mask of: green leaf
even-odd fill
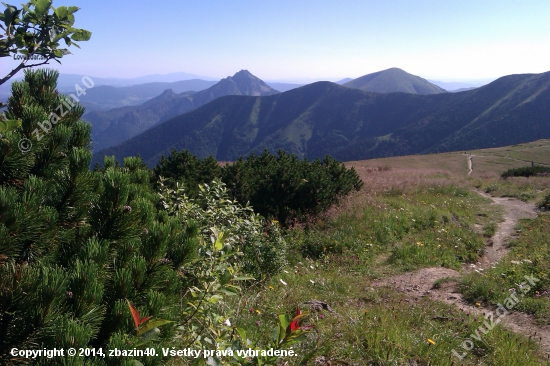
[[[220,292],[229,296],[233,296],[238,295],[240,291],[237,290],[231,287],[223,287],[225,288],[220,288],[219,291]]]
[[[134,364],[137,366],[144,366],[142,362],[141,364],[141,362],[137,360],[133,360]]]
[[[18,34],[15,35],[14,38],[15,43],[18,48],[22,48],[26,46],[25,45],[24,40],[22,35],[18,33]]]
[[[58,50],[54,50],[53,55],[54,53],[54,56],[59,58],[63,57],[63,52],[61,50],[57,49]]]
[[[17,10],[16,8],[12,6],[8,6],[5,10],[3,14],[3,20],[7,28],[8,27],[9,27],[13,21],[14,15],[15,14]]]
[[[214,244],[214,249],[217,251],[221,250],[223,247],[223,243],[225,239],[225,236],[223,232],[220,232],[217,237]]]
[[[71,39],[75,41],[88,41],[91,37],[91,32],[86,30],[81,29],[77,29],[71,36]]]
[[[238,277],[234,277],[233,280],[238,281],[252,280],[256,279],[254,277],[246,276],[236,276]]]
[[[162,319],[152,318],[141,328],[139,330],[137,334],[138,337],[143,335],[148,332],[163,325],[168,324],[174,322],[172,321]]]
[[[76,6],[70,6],[68,7],[68,11],[71,15],[72,14],[78,11],[80,8]]]
[[[279,345],[280,341],[280,331],[281,333],[280,327],[275,327],[273,331],[272,337],[273,341],[276,345]]]
[[[231,278],[231,274],[227,269],[220,277],[220,284],[223,285],[227,284]]]
[[[56,14],[59,19],[61,19],[65,18],[68,14],[69,13],[67,7],[65,6],[60,6],[59,8],[55,9],[54,13]]]
[[[216,303],[223,299],[223,297],[219,295],[213,295],[208,301],[208,302],[216,304],[214,303]]]
[[[280,314],[279,317],[280,326],[284,329],[287,330],[285,329],[289,326],[290,322],[288,319],[286,314]]]
[[[246,339],[247,335],[246,337],[246,331],[244,329],[240,328],[236,328],[236,330],[239,335],[243,341],[244,342],[246,343],[247,337]]]
[[[52,42],[54,43],[60,40],[60,39],[65,37],[69,35],[71,33],[68,31],[64,31],[66,32],[63,32],[59,34],[58,34],[53,38]]]
[[[47,14],[52,2],[51,0],[36,0],[35,5],[35,12],[38,16],[42,16],[46,14]]]
[[[75,18],[73,14],[69,13],[67,16],[67,20],[68,24],[73,25],[75,21]]]
[[[4,133],[9,132],[16,129],[16,128],[20,127],[22,123],[21,120],[8,120],[4,121],[0,121],[0,133]]]

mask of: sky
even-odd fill
[[[464,0],[457,1],[437,0],[366,0],[360,1],[290,0],[171,0],[149,1],[121,0],[54,0],[53,5],[79,6],[75,26],[93,32],[90,41],[80,43],[81,49],[70,47],[73,54],[63,57],[60,72],[102,77],[132,78],[145,75],[184,72],[215,78],[227,77],[244,68],[263,80],[297,82],[353,78],[392,67],[397,67],[424,78],[443,81],[461,81],[496,78],[504,75],[550,71],[550,1]],[[15,61],[2,58],[2,73],[16,65]]]

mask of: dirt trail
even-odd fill
[[[499,205],[505,207],[504,221],[500,223],[497,230],[491,239],[492,239],[492,245],[486,247],[486,251],[480,261],[482,268],[486,268],[501,260],[507,251],[508,240],[514,233],[514,229],[520,219],[525,218],[532,218],[536,217],[536,209],[535,205],[526,203],[517,199],[506,197],[493,197],[481,191],[475,191],[479,194],[494,201],[493,204]]]
[[[496,232],[492,239],[492,245],[486,247],[486,252],[477,264],[465,266],[461,272],[441,267],[426,268],[413,272],[398,275],[378,281],[377,286],[389,286],[406,293],[410,298],[417,299],[426,296],[433,300],[437,300],[455,306],[466,314],[483,316],[490,312],[494,312],[495,308],[485,308],[472,305],[465,301],[457,289],[457,281],[444,282],[439,288],[434,289],[433,285],[435,281],[445,278],[459,278],[462,274],[475,270],[481,271],[499,261],[506,254],[508,241],[513,234],[515,226],[520,218],[531,218],[536,216],[535,206],[512,198],[492,197],[477,190],[478,194],[493,200],[492,204],[503,206],[505,210],[503,222],[499,224]],[[522,313],[511,311],[500,319],[504,326],[515,332],[520,333],[529,337],[533,336],[540,344],[544,352],[550,354],[550,325],[538,326],[532,316]],[[478,324],[482,326],[485,319],[480,319]],[[465,340],[469,335],[464,335]],[[451,316],[457,317],[456,313]]]
[[[468,167],[468,171],[467,175],[470,176],[473,171],[472,155],[468,153],[467,158]]]

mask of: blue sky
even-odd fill
[[[425,78],[440,80],[465,80],[493,78],[509,74],[546,72],[550,70],[550,1],[418,0],[311,1],[263,0],[132,1],[128,0],[54,0],[53,6],[76,5],[82,9],[76,13],[76,26],[92,31],[91,41],[81,43],[81,49],[72,48],[73,55],[65,56],[59,69],[62,73],[74,73],[100,77],[135,77],[150,74],[185,72],[219,78],[231,75],[244,68],[265,80],[335,80],[346,77],[355,77],[392,67],[398,67]],[[2,63],[12,67],[15,62],[3,59]]]

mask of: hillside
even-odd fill
[[[472,160],[472,171],[470,175],[475,178],[499,178],[501,174],[508,169],[529,166],[533,164],[545,166],[550,166],[550,139],[543,139],[526,143],[502,147],[434,154],[402,156],[353,161],[346,162],[346,166],[355,168],[359,174],[380,167],[391,167],[394,171],[444,172],[456,177],[465,177],[468,173],[468,159]]]
[[[128,106],[105,111],[96,111],[86,114],[84,119],[92,124],[92,134],[94,149],[96,151],[118,144],[144,131],[158,123],[187,112],[203,105],[219,97],[227,95],[240,95],[261,96],[274,94],[279,92],[270,87],[261,80],[244,69],[232,76],[223,79],[214,85],[204,90],[195,93],[185,92],[178,94],[171,89],[166,90],[156,97],[136,106]]]
[[[447,91],[433,84],[426,80],[417,76],[408,73],[398,68],[392,68],[385,70],[369,74],[344,83],[341,85],[351,88],[380,93],[387,93],[400,92],[425,95],[430,94],[435,94],[444,93]]]
[[[550,137],[550,72],[540,74],[510,75],[471,91],[430,95],[419,95],[404,93],[378,94],[345,87],[329,82],[319,82],[276,95],[263,97],[229,96],[220,98],[189,113],[175,117],[118,146],[102,151],[94,156],[94,162],[101,162],[104,155],[115,155],[118,159],[139,154],[152,167],[162,155],[166,155],[173,149],[187,149],[201,157],[212,155],[219,160],[231,161],[255,151],[282,149],[309,159],[330,155],[344,161],[381,157],[504,146]]]

